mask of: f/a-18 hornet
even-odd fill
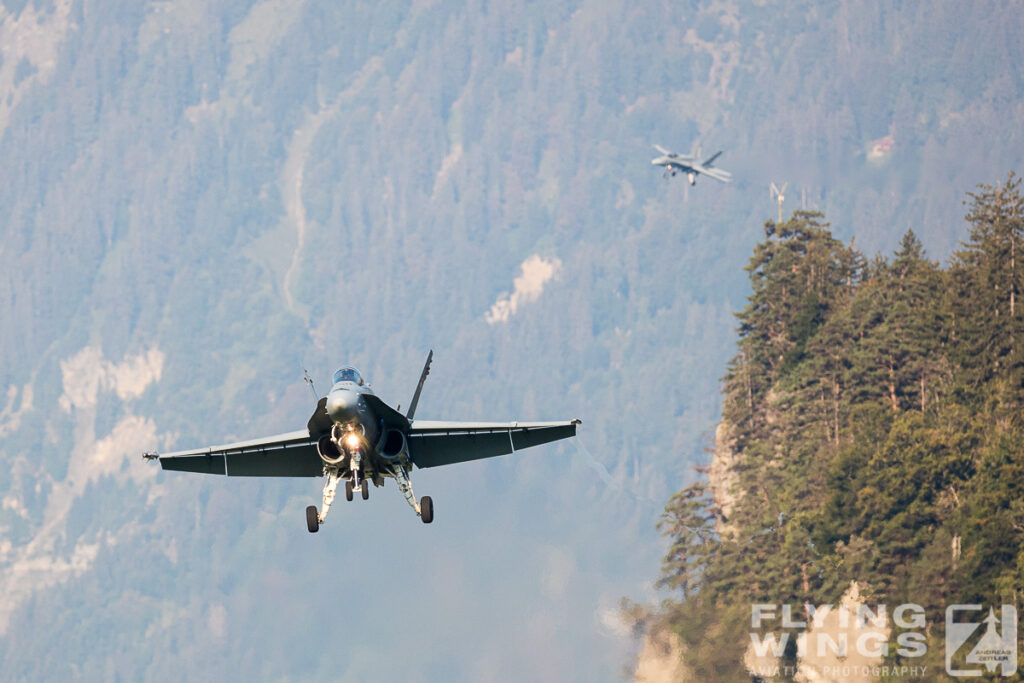
[[[385,478],[394,478],[403,496],[425,524],[433,521],[433,503],[428,495],[416,502],[409,476],[413,466],[427,468],[508,454],[514,451],[574,436],[579,420],[547,422],[461,422],[413,420],[433,355],[430,351],[408,411],[405,416],[378,398],[356,369],[348,365],[334,372],[332,388],[320,399],[304,430],[243,442],[166,454],[146,453],[146,459],[159,459],[162,469],[233,476],[327,477],[323,491],[321,511],[310,505],[306,511],[308,532],[317,532],[332,504],[339,481],[344,481],[346,499],[351,501],[356,492],[365,500],[369,497],[369,484],[383,486]]]
[[[702,174],[725,183],[731,182],[732,178],[731,174],[724,170],[712,167],[713,163],[723,152],[719,151],[703,162],[699,162],[700,154],[699,148],[692,155],[682,155],[671,152],[658,145],[652,145],[662,155],[652,160],[650,164],[665,167],[664,178],[674,176],[680,171],[686,173],[691,186],[695,184],[697,175]]]

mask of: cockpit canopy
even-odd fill
[[[345,366],[335,371],[331,384],[336,384],[340,382],[353,382],[359,385],[363,384],[362,378],[358,370],[351,366]]]

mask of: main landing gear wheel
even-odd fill
[[[433,520],[433,510],[432,499],[428,496],[423,496],[420,501],[421,515],[422,522],[429,525]]]
[[[311,533],[316,533],[319,528],[319,518],[316,506],[308,506],[306,509],[306,516],[308,531]]]
[[[345,492],[346,500],[350,502],[353,500],[353,486],[351,480],[346,480],[345,485]]]
[[[369,496],[369,491],[368,482],[364,481],[361,488],[361,494],[363,501],[368,500]]]

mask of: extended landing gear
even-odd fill
[[[323,504],[319,513],[314,505],[306,508],[307,527],[310,533],[317,533],[333,503],[337,486],[342,480],[338,467],[324,468],[327,479],[323,493]],[[394,477],[405,499],[425,524],[432,523],[434,516],[433,502],[430,496],[423,496],[417,504],[405,466],[395,464],[390,470],[390,474]],[[347,501],[352,501],[358,491],[363,500],[369,500],[369,482],[361,477],[361,472],[357,469],[349,479],[344,479],[345,493]],[[382,472],[377,472],[374,476],[376,482]],[[379,479],[380,484],[383,479]]]
[[[345,483],[345,492],[346,500],[350,502],[354,499],[354,493],[358,491],[364,501],[369,499],[369,487],[366,480],[361,480],[358,485],[354,485],[352,479],[348,479]],[[353,475],[354,478],[357,475]]]
[[[428,496],[424,496],[419,504],[416,502],[411,483],[405,468],[401,465],[396,465],[392,467],[391,471],[402,493],[406,500],[425,524],[430,524],[433,520],[433,510],[432,499]]]
[[[359,449],[354,449],[351,456],[352,470],[351,479],[347,481],[346,488],[346,494],[347,500],[352,501],[352,492],[359,492],[363,500],[368,500],[369,492],[367,483],[361,468],[361,454]]]
[[[339,480],[339,472],[337,467],[326,468],[327,480],[323,490],[322,507],[322,511],[318,514],[315,506],[310,506],[306,508],[307,526],[310,533],[316,533],[323,522],[333,502]]]

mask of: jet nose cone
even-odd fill
[[[358,397],[352,392],[344,390],[338,390],[330,393],[327,398],[326,411],[333,421],[338,422],[342,422],[351,418],[355,415],[358,401]]]

